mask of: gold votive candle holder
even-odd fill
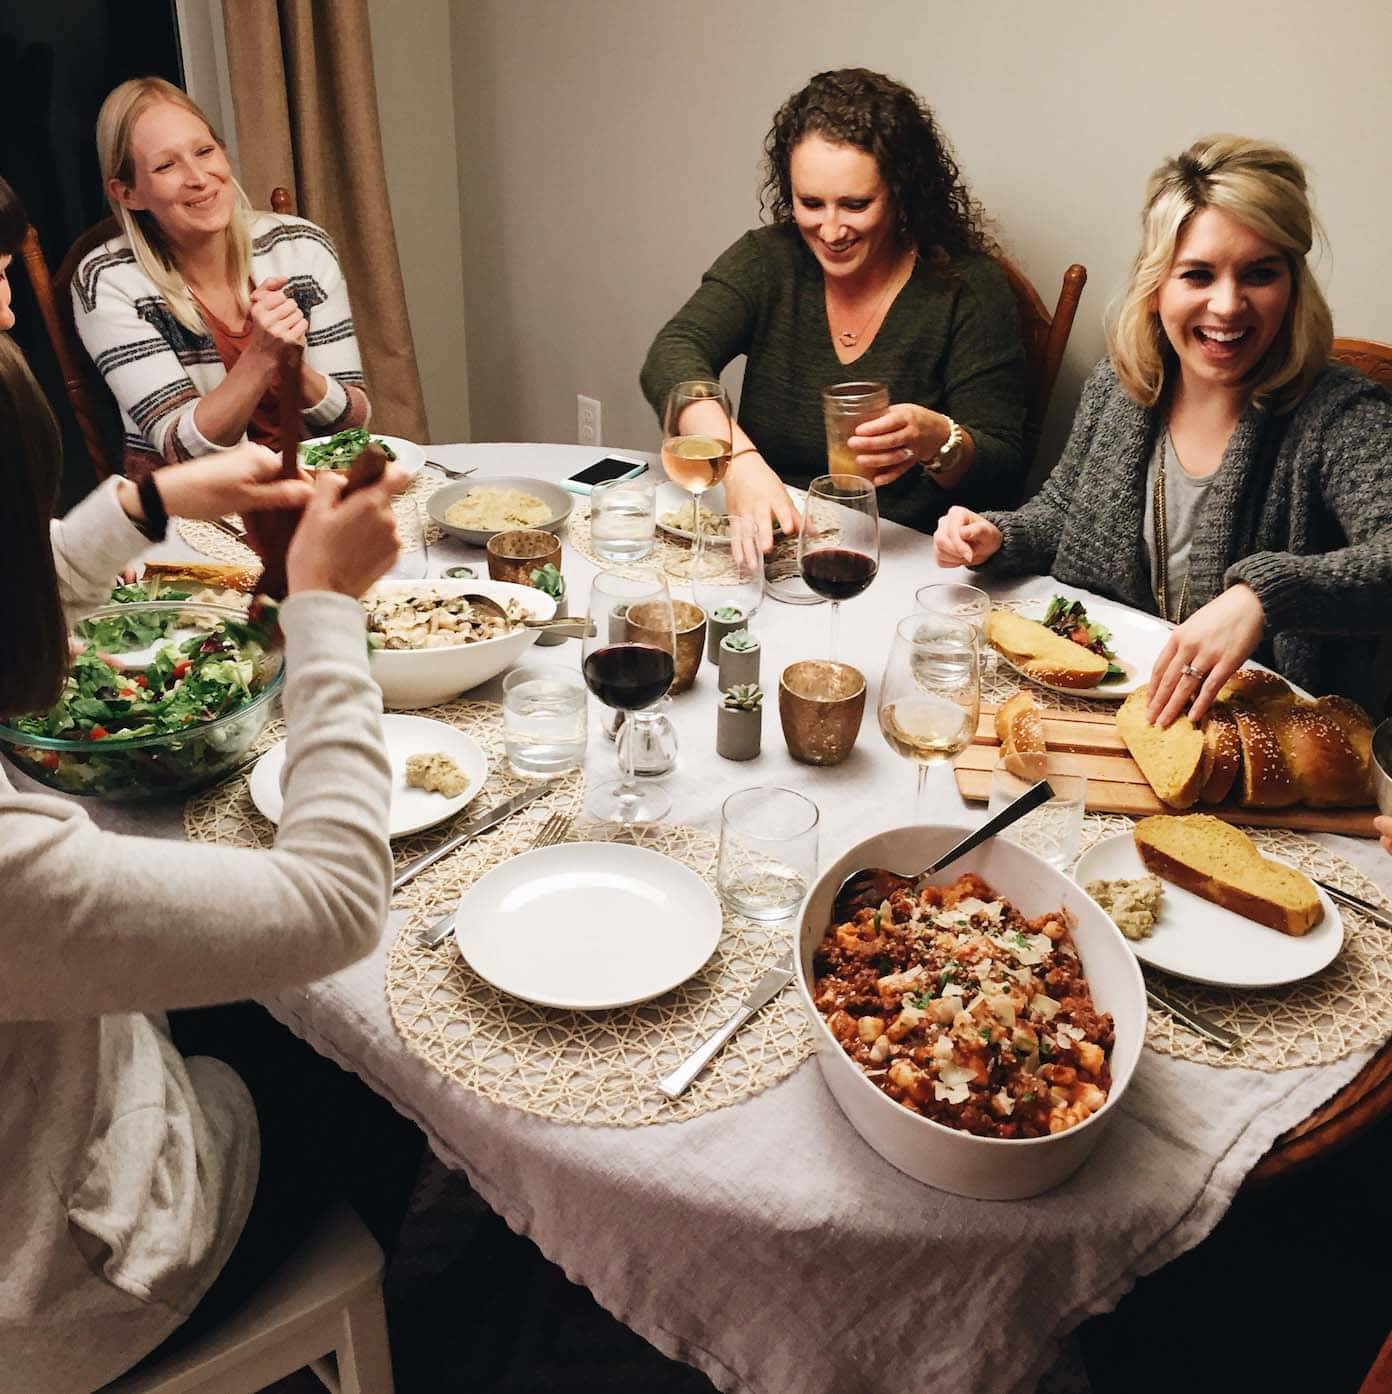
[[[496,533],[487,542],[486,549],[489,577],[494,580],[524,585],[531,585],[531,573],[542,568],[549,563],[559,569],[561,556],[561,541],[555,534],[544,530],[523,529]]]
[[[674,599],[671,603],[675,632],[676,644],[674,656],[675,674],[670,693],[674,695],[686,691],[693,685],[704,653],[706,625],[706,613],[692,602]],[[652,642],[657,631],[654,625],[660,606],[655,602],[640,602],[629,607],[627,614],[627,637],[632,642]]]
[[[788,750],[795,760],[815,765],[834,765],[846,759],[855,744],[864,714],[867,684],[864,675],[852,665],[826,660],[805,660],[789,665],[781,674],[779,688],[779,713]]]

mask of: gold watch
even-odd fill
[[[962,427],[951,418],[947,418],[949,422],[949,432],[946,439],[935,455],[922,462],[925,472],[932,477],[947,470],[958,462],[966,446],[966,434]]]

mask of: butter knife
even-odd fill
[[[1145,982],[1147,998],[1191,1030],[1225,1050],[1231,1050],[1241,1042],[1241,1037],[1181,1005],[1146,977]]]
[[[788,950],[776,965],[767,970],[728,1020],[673,1071],[658,1082],[658,1087],[668,1098],[676,1099],[681,1096],[710,1061],[736,1032],[762,1007],[775,997],[792,979],[792,951]]]
[[[1331,883],[1315,878],[1317,884],[1334,899],[1356,909],[1383,928],[1392,930],[1392,917],[1385,911],[1365,900]]]
[[[495,806],[483,814],[471,820],[439,846],[408,863],[396,876],[391,885],[394,894],[420,873],[474,837],[501,822],[550,789],[549,783],[543,783],[525,790]]]

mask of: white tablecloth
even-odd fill
[[[900,1174],[862,1142],[836,1107],[810,1059],[787,1081],[745,1102],[678,1124],[616,1129],[554,1125],[449,1084],[399,1043],[382,991],[386,944],[348,971],[265,1002],[274,1015],[420,1123],[440,1157],[464,1172],[489,1204],[623,1321],[665,1352],[702,1368],[721,1390],[765,1394],[834,1394],[864,1388],[990,1394],[1030,1390],[1061,1336],[1085,1317],[1111,1308],[1136,1280],[1199,1242],[1216,1225],[1246,1173],[1275,1139],[1357,1074],[1371,1051],[1326,1067],[1271,1074],[1201,1066],[1146,1051],[1110,1131],[1087,1166],[1054,1193],[1016,1204],[974,1202],[935,1191]],[[711,666],[670,709],[681,743],[678,769],[668,780],[676,821],[716,830],[723,797],[751,784],[783,784],[806,791],[821,807],[823,862],[851,842],[912,817],[913,769],[887,749],[874,723],[874,696],[896,618],[911,611],[914,589],[939,576],[927,537],[886,523],[880,574],[865,595],[843,606],[839,657],[860,666],[870,682],[865,725],[852,758],[832,770],[814,770],[789,759],[771,702],[759,760],[736,764],[714,756],[716,690]],[[828,611],[767,601],[753,626],[763,646],[762,680],[770,691],[787,661],[826,654]],[[605,452],[582,447],[483,444],[431,447],[431,457],[493,473],[561,477]],[[1392,862],[1372,842],[1325,839],[1386,889],[1392,889]],[[178,814],[99,809],[106,825],[181,836]],[[574,611],[583,608],[594,568],[568,548],[563,563]],[[615,752],[592,723],[587,775],[592,781],[613,773]],[[952,791],[932,811],[944,821],[978,821]],[[482,556],[452,544],[432,550],[433,569]],[[1015,595],[1048,585],[1037,580],[1000,591]]]

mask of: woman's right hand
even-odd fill
[[[1000,529],[984,517],[961,506],[953,505],[939,521],[934,537],[935,558],[938,565],[946,567],[966,566],[979,567],[1000,549],[1003,539]]]
[[[308,321],[295,300],[284,293],[286,277],[270,277],[253,290],[250,302],[251,335],[247,350],[267,368],[278,367],[284,349],[291,346],[304,347],[307,339]]]
[[[774,544],[773,523],[776,519],[785,537],[795,537],[800,527],[800,519],[781,480],[757,453],[744,453],[725,476],[726,513],[732,518],[748,519],[750,527],[742,531],[732,544],[740,547],[743,559],[750,562],[771,551]]]
[[[394,564],[400,547],[390,497],[405,487],[410,477],[398,466],[390,466],[378,483],[358,489],[346,498],[342,496],[347,481],[345,476],[330,470],[319,471],[311,498],[295,531],[286,559],[288,591],[332,590],[358,599]]]

